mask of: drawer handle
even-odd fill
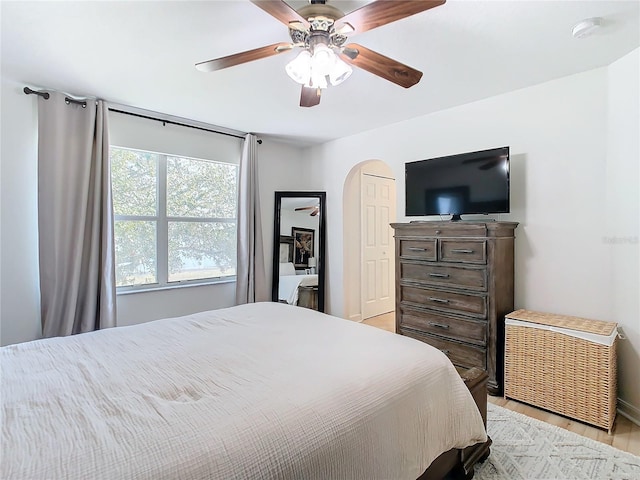
[[[440,278],[449,278],[449,274],[435,273],[429,273],[430,278],[431,277]]]
[[[421,251],[419,252],[427,251],[427,248],[413,247],[408,247],[408,250],[411,251]]]
[[[450,300],[438,298],[434,297],[428,297],[428,300],[439,303],[448,304]]]
[[[449,350],[445,349],[439,349],[441,352],[448,356],[450,352]]]
[[[474,250],[468,249],[452,249],[451,252],[454,253],[470,254],[474,253]]]
[[[435,322],[429,322],[427,323],[431,326],[440,328],[445,329],[449,329],[449,325]]]

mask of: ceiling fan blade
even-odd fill
[[[219,70],[244,63],[272,56],[292,49],[294,45],[287,43],[278,43],[271,45],[247,51],[195,64],[197,69],[204,72],[209,72]]]
[[[340,53],[340,58],[345,62],[363,69],[380,77],[390,81],[403,87],[408,88],[418,83],[422,77],[423,73],[388,57],[382,55],[358,44],[350,44],[345,46],[344,51]]]
[[[310,210],[316,208],[315,206],[308,206],[306,207],[298,207],[293,210],[295,211]]]
[[[389,0],[379,0],[368,4],[350,13],[339,19],[340,23],[348,23],[355,28],[356,33],[361,33],[375,28],[444,4],[446,0],[409,0],[405,1]]]
[[[320,104],[321,88],[315,88],[307,87],[303,85],[302,88],[300,102],[300,107],[311,107]]]
[[[290,22],[294,21],[303,23],[307,28],[309,24],[306,19],[301,16],[292,8],[282,0],[251,0],[251,2],[281,22],[288,26]]]

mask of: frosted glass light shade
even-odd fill
[[[352,74],[352,67],[340,59],[333,50],[325,45],[321,44],[315,46],[313,56],[308,50],[304,50],[293,60],[286,65],[285,69],[287,73],[294,81],[307,87],[326,89],[329,81],[334,86],[340,84]]]
[[[319,44],[314,47],[314,51],[312,59],[312,67],[315,74],[322,75],[328,75],[333,67],[337,58],[335,53],[326,45],[322,44]]]
[[[312,88],[317,88],[326,89],[328,85],[327,80],[325,75],[320,75],[316,74],[314,69],[312,67],[312,74],[305,86]]]
[[[287,74],[296,82],[304,85],[308,83],[311,77],[311,62],[312,58],[310,53],[307,50],[303,50],[297,57],[286,65],[285,69]]]
[[[329,74],[329,78],[332,85],[335,86],[340,84],[348,78],[352,73],[352,67],[337,57],[335,63]]]

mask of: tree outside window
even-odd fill
[[[111,170],[115,217],[116,281],[118,287],[139,288],[177,284],[178,282],[201,283],[235,276],[236,266],[237,165],[122,148],[111,147]]]

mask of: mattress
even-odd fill
[[[1,348],[2,398],[2,479],[178,479],[416,479],[439,454],[454,447],[462,448],[486,439],[482,419],[467,389],[448,359],[439,351],[419,341],[303,308],[276,303],[257,303],[73,336],[36,341]]]

